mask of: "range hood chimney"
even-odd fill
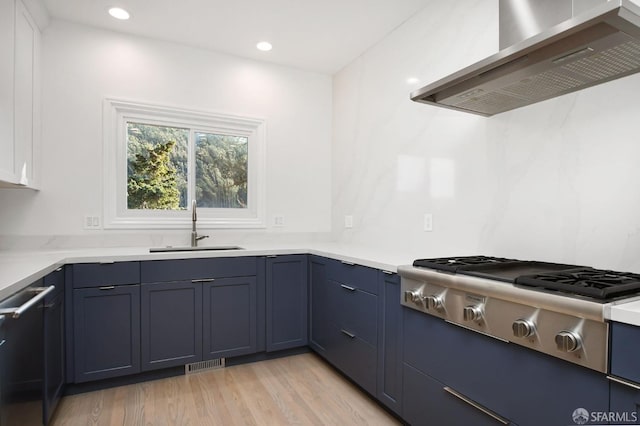
[[[628,0],[500,0],[500,52],[410,94],[411,99],[415,101],[485,116],[489,116],[569,93],[635,73],[640,71],[640,7]]]

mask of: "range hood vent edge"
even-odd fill
[[[640,71],[640,7],[627,0],[613,0],[503,50],[485,59],[411,93],[410,97],[414,101],[485,116],[490,116],[596,85],[632,74]]]

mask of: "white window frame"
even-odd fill
[[[164,126],[189,128],[190,132],[199,131],[210,133],[244,136],[248,138],[248,181],[247,208],[240,209],[214,208],[198,208],[198,228],[219,229],[266,228],[265,190],[266,186],[266,123],[265,119],[201,111],[107,98],[103,103],[104,216],[103,225],[105,229],[183,229],[191,224],[191,206],[189,202],[186,210],[177,211],[161,210],[128,210],[127,202],[127,122],[137,122]],[[189,173],[194,174],[193,164],[189,163]]]

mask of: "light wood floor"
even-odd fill
[[[186,375],[65,397],[61,402],[53,420],[53,426],[70,425],[255,425],[396,425],[400,423],[387,413],[352,384],[338,374],[315,355],[309,353],[300,355]]]

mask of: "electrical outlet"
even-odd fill
[[[424,216],[424,221],[423,228],[425,232],[429,232],[433,231],[433,217],[431,213],[425,213]]]
[[[275,216],[274,219],[274,226],[277,227],[284,227],[284,216]]]
[[[99,229],[101,225],[100,224],[100,217],[98,216],[85,216],[84,219],[84,224],[83,228],[92,230]]]
[[[346,215],[344,218],[344,224],[345,228],[349,228],[347,229],[353,228],[353,216],[349,215]]]

